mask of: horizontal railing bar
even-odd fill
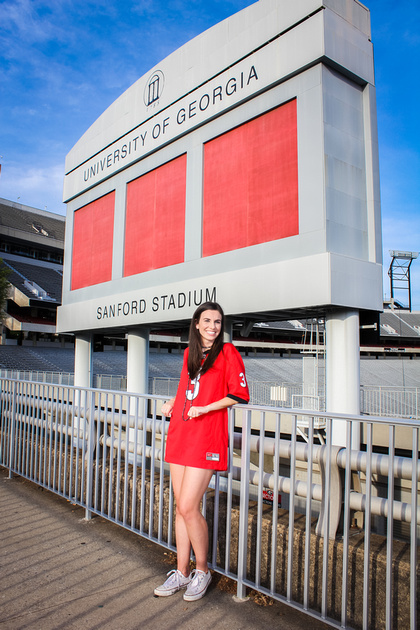
[[[389,425],[389,417],[385,417],[372,415],[352,415],[334,412],[334,414],[324,411],[312,410],[288,407],[280,407],[259,405],[251,404],[253,411],[261,411],[273,413],[281,413],[314,418],[345,420],[361,423],[372,422],[380,424]],[[77,392],[94,392],[103,395],[113,395],[125,398],[135,398],[151,400],[163,400],[166,396],[151,394],[140,394],[136,392],[122,392],[118,390],[99,390],[95,388],[83,388],[72,385],[66,385],[40,382],[36,385],[43,386],[52,386],[61,390],[65,389]],[[412,418],[392,418],[392,423],[397,426],[412,427],[420,427],[420,420]],[[27,383],[34,383],[33,381],[29,381],[18,379],[4,379],[4,376],[1,380],[7,380],[8,382]],[[240,409],[243,405],[237,405]]]
[[[394,474],[396,478],[410,480],[412,476],[412,465],[410,458],[394,457]],[[152,420],[147,418],[145,428],[142,419],[123,413],[121,417],[121,427],[150,431],[152,426]],[[389,472],[389,459],[388,455],[377,454],[373,453],[371,463],[372,473],[387,476]],[[366,472],[367,464],[367,456],[365,452],[351,450],[351,469],[355,471]],[[32,405],[45,410],[46,402],[49,408],[57,402],[44,399],[36,401],[32,396],[18,395],[17,400],[22,404]],[[115,412],[95,409],[93,418],[107,424],[112,424]],[[69,412],[74,416],[88,420],[91,413],[90,409],[85,410],[82,406],[77,406],[70,404]],[[296,458],[300,461],[308,461],[308,452],[309,444],[297,444],[296,451]],[[286,440],[280,440],[280,456],[287,459],[291,458],[291,443]],[[264,453],[268,455],[274,455],[275,449],[275,438],[265,437],[264,442]],[[341,448],[337,455],[337,465],[345,470],[348,453],[347,449]],[[252,452],[259,453],[260,437],[250,435],[250,447]],[[323,446],[313,445],[313,460],[319,463]],[[234,447],[240,449],[242,437],[240,432],[235,432],[234,439]],[[148,396],[133,394],[133,398],[162,400],[162,396]],[[342,414],[334,414],[334,419],[362,420],[363,417],[348,418]],[[291,415],[298,410],[282,409],[277,410]],[[156,428],[158,433],[162,433],[162,427],[158,425],[164,421],[158,419]],[[314,414],[313,411],[306,414],[309,418],[319,417],[319,413]],[[420,461],[417,466],[417,477],[420,482]],[[7,392],[1,393],[1,399],[8,396]],[[82,389],[77,391],[85,392],[98,390]],[[413,427],[418,426],[419,422],[413,422]],[[369,422],[374,420],[369,416]],[[266,412],[265,407],[260,408]],[[122,393],[117,393],[120,397]],[[406,427],[407,422],[403,422]]]
[[[22,424],[33,427],[41,428],[45,430],[51,429],[59,433],[65,434],[71,437],[78,437],[78,439],[88,440],[87,432],[82,428],[77,429],[74,425],[66,426],[58,422],[46,419],[34,418],[28,418],[22,414],[15,414],[15,419]],[[6,412],[3,414],[6,418],[11,416],[11,412]]]
[[[394,477],[402,479],[411,480],[412,476],[412,461],[410,458],[398,457],[394,457]],[[377,454],[373,453],[371,460],[371,469],[373,473],[388,477],[391,458],[387,455]],[[350,466],[353,471],[366,472],[368,455],[362,451],[356,451],[352,450],[350,453]],[[347,458],[349,454],[348,450],[343,448],[339,452],[337,458],[337,464],[345,470]],[[420,464],[416,467],[418,468],[417,476],[420,481]]]
[[[420,406],[420,388],[405,386],[375,386],[361,384],[360,389],[360,403],[363,415],[377,414],[382,417],[397,419],[402,418],[410,419],[414,417],[418,419]],[[272,381],[261,381],[249,380],[251,399],[257,404],[267,405],[271,408],[275,405],[280,403],[287,408],[290,404],[293,408],[297,400],[307,401],[314,400],[317,405],[316,409],[325,409],[325,389],[321,382],[319,387],[303,392],[303,382]],[[14,370],[0,369],[0,378],[34,382],[41,384],[72,385],[74,381],[74,374],[70,372],[57,372],[42,370]],[[94,374],[94,388],[114,390],[121,392],[126,391],[127,377],[122,374]],[[149,392],[157,393],[163,386],[167,391],[160,395],[171,396],[175,393],[178,382],[177,378],[167,377],[149,376]],[[284,398],[276,398],[272,391],[283,394]],[[318,425],[321,430],[326,426],[323,419]],[[306,426],[304,419],[297,422]]]
[[[402,522],[411,523],[412,515],[411,505],[407,503],[396,501],[394,498],[393,503],[393,509],[392,511],[393,519]],[[389,507],[389,503],[388,499],[377,497],[370,497],[371,513],[378,516],[388,517]],[[350,509],[357,511],[365,511],[367,499],[366,495],[358,492],[350,492]],[[420,524],[420,507],[417,508],[417,523]]]
[[[87,431],[73,426],[68,427],[58,423],[35,418],[29,419],[18,413],[15,418],[20,422],[46,430],[50,429],[74,438],[87,440]],[[398,521],[411,523],[411,505],[393,500],[393,518]],[[371,497],[372,515],[388,517],[388,500],[376,497]],[[365,511],[366,495],[351,491],[350,498],[350,508],[356,511]],[[127,451],[127,441],[116,438],[101,436],[100,441],[102,446],[105,442],[108,447]],[[290,495],[291,482],[289,477],[280,476],[278,482],[278,490]],[[307,498],[307,482],[296,480],[295,485],[295,495],[303,498]],[[275,483],[275,475],[265,472],[262,479],[264,488],[274,489]],[[312,484],[311,499],[322,501],[322,486],[318,484]],[[259,487],[259,472],[249,469],[249,483],[255,487]],[[155,449],[153,456],[151,448],[147,446],[145,456],[161,460],[162,449]],[[233,465],[232,474],[233,479],[239,481],[241,477],[241,468]],[[137,455],[143,455],[142,445],[137,444]],[[134,454],[134,443],[130,441],[128,451]],[[152,421],[146,421],[146,431],[151,429]],[[417,521],[420,525],[420,506],[417,512]],[[285,458],[286,449],[279,454]],[[138,430],[143,430],[139,423]],[[279,442],[286,442],[284,439]],[[236,433],[235,437],[240,437]],[[307,445],[303,448],[307,450]]]
[[[120,440],[117,438],[113,438],[109,436],[100,436],[100,443],[114,449],[120,449],[125,452],[127,451],[127,440]],[[146,446],[145,451],[145,457],[154,459],[160,461],[162,458],[162,448],[157,448],[153,450],[151,446]],[[135,443],[128,440],[128,452],[139,455],[143,455],[143,445],[138,444],[135,452]]]

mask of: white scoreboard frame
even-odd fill
[[[105,111],[77,143],[67,157],[64,190],[67,213],[62,305],[58,310],[58,332],[98,331],[188,320],[197,305],[208,298],[221,302],[227,315],[276,313],[305,310],[346,309],[382,311],[382,255],[377,135],[373,58],[368,10],[356,0],[300,0],[299,4],[281,0],[260,0],[186,44],[144,75]],[[287,102],[296,98],[298,163],[299,234],[211,256],[202,257],[203,199],[203,144]],[[187,154],[184,263],[123,277],[124,239],[127,183],[183,154]],[[71,291],[73,229],[75,211],[115,190],[115,205],[111,280]],[[157,75],[163,92],[149,107],[144,100],[151,80]]]

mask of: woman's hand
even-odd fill
[[[194,406],[189,409],[189,410],[187,414],[189,418],[196,418],[205,414],[209,412],[208,406],[202,407],[198,407]]]
[[[171,417],[174,406],[175,399],[174,398],[164,403],[161,408],[161,413],[166,417]]]
[[[230,397],[226,397],[202,407],[192,406],[189,410],[187,414],[189,418],[196,418],[209,413],[213,411],[217,411],[233,406],[237,402]]]

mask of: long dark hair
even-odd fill
[[[191,320],[189,332],[189,343],[188,370],[190,378],[195,379],[201,368],[201,375],[211,368],[224,345],[224,330],[225,316],[222,308],[217,302],[205,302],[197,308]],[[201,336],[196,326],[200,319],[202,313],[207,310],[214,310],[219,312],[221,316],[221,329],[220,333],[214,341],[203,365],[202,364],[203,357]]]

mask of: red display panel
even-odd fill
[[[114,191],[77,210],[74,215],[72,262],[71,289],[74,290],[112,280],[112,265],[114,218],[115,192]]]
[[[175,159],[129,183],[127,189],[124,271],[124,276],[131,275],[184,262],[186,179],[186,154]]]
[[[296,100],[293,100],[206,143],[204,149],[203,247],[203,256],[208,256],[299,234],[298,212],[298,173]]]

